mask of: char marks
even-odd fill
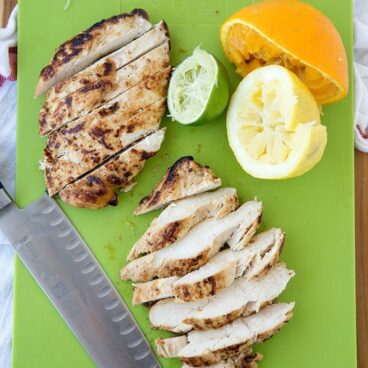
[[[42,70],[36,90],[36,96],[47,91],[46,99],[39,114],[39,130],[41,135],[47,135],[47,141],[43,163],[47,191],[50,196],[59,193],[61,198],[68,203],[78,207],[100,208],[107,205],[116,205],[118,201],[117,188],[126,191],[131,189],[135,183],[134,178],[143,168],[145,161],[153,157],[161,145],[164,135],[164,130],[158,130],[166,107],[167,88],[171,74],[169,59],[170,46],[167,25],[162,21],[152,28],[147,12],[135,8],[132,12],[115,16],[97,23],[61,45],[56,51],[49,65]]]

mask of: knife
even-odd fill
[[[38,283],[98,367],[105,368],[159,368],[160,366],[147,341],[117,291],[88,247],[53,198],[45,195],[24,209],[19,209],[0,182],[0,229],[12,245],[19,257]]]

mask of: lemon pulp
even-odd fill
[[[297,76],[283,67],[274,65],[260,68],[250,73],[239,85],[231,100],[227,116],[227,130],[230,145],[237,159],[246,172],[258,178],[275,179],[287,178],[300,175],[311,169],[322,157],[327,140],[326,128],[320,122],[320,116],[317,103],[307,86],[299,80]]]

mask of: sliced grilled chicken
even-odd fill
[[[152,286],[152,282],[140,283],[139,288],[135,288],[133,298],[137,304],[150,302],[171,297],[176,297],[178,303],[183,302],[187,302],[207,298],[216,294],[229,285],[235,280],[238,260],[227,250],[225,250],[216,255],[200,268],[182,277],[155,279],[155,293],[150,293]],[[142,298],[141,295],[153,297],[152,299]],[[253,260],[250,258],[247,262],[249,263]]]
[[[174,276],[173,277],[158,279],[150,281],[146,283],[141,284],[139,283],[134,285],[135,289],[134,288],[133,301],[133,305],[145,303],[157,300],[171,297],[173,292],[173,286],[174,282],[178,280],[178,277]]]
[[[123,268],[120,275],[123,280],[131,279],[134,281],[148,281],[155,277],[182,276],[197,269],[209,261],[220,249],[243,222],[248,221],[250,225],[258,221],[262,210],[261,204],[255,201],[251,201],[242,205],[240,208],[220,219],[210,219],[203,222],[195,227],[183,238],[167,247],[132,261]]]
[[[83,87],[64,98],[50,103],[46,101],[41,110],[39,116],[39,125],[41,135],[47,134],[52,130],[58,129],[67,123],[85,115],[94,109],[112,100],[132,87],[140,83],[155,74],[165,69],[169,66],[169,41],[166,42],[122,68],[116,72],[116,64],[110,59],[106,59],[111,65],[111,73],[106,77],[102,78]]]
[[[184,342],[184,338],[176,337],[176,340],[171,342],[171,351],[173,356],[179,350],[177,357],[190,366],[197,367],[215,364],[229,357],[238,355],[247,350],[252,344],[261,342],[271,337],[279,330],[291,319],[294,303],[281,303],[271,305],[264,308],[259,312],[247,317],[240,318],[229,324],[220,328],[204,331],[191,331],[187,336],[188,344],[183,347]],[[162,339],[157,342],[162,346],[167,344]]]
[[[278,264],[262,277],[251,280],[247,280],[246,276],[241,277],[228,287],[211,299],[185,303],[178,303],[172,298],[160,301],[152,306],[149,315],[150,322],[153,327],[163,329],[174,332],[187,332],[194,328],[202,330],[221,327],[233,321],[240,316],[246,316],[258,311],[263,306],[270,303],[283,292],[291,278],[294,276],[294,272],[287,269],[284,264]]]
[[[185,335],[181,336],[164,339],[158,339],[155,341],[158,355],[164,357],[168,358],[173,357],[177,357],[181,349],[185,347],[188,343],[187,336]]]
[[[48,65],[42,69],[37,86],[36,85],[35,97],[38,97],[56,84],[72,75],[77,73],[103,56],[123,46],[148,31],[152,26],[149,20],[148,14],[142,9],[135,9],[130,13],[124,13],[99,22],[65,42],[57,48],[53,57]]]
[[[266,274],[263,277],[249,280],[245,276],[238,279],[230,286],[215,298],[209,301],[209,303],[200,310],[196,308],[197,309],[182,321],[190,325],[195,329],[203,329],[218,328],[234,320],[240,316],[246,316],[259,311],[261,307],[271,302],[283,292],[291,278],[295,275],[294,271],[288,270],[284,264],[278,264]]]
[[[236,278],[241,277],[245,272],[245,279],[250,280],[255,277],[260,277],[272,267],[278,260],[283,247],[284,235],[280,229],[271,229],[254,237],[248,248],[235,252],[230,249],[221,251],[200,268],[178,279],[173,278],[157,279],[155,284],[156,286],[154,294],[150,294],[151,285],[150,282],[139,284],[139,289],[134,291],[134,298],[137,304],[149,302],[165,298],[176,297],[176,302],[188,302],[212,297],[233,283]],[[146,295],[145,299],[141,301],[141,295]],[[151,300],[147,299],[149,294],[152,298]]]
[[[282,251],[285,239],[285,234],[280,230],[282,229],[273,228],[261,233],[254,236],[246,249],[249,252],[255,255],[253,260],[251,266],[243,271],[245,274],[246,278],[250,280],[256,277],[259,277],[266,273],[269,269],[277,263],[280,255]]]
[[[179,159],[168,169],[164,176],[149,195],[141,200],[134,212],[137,216],[166,206],[173,201],[177,200],[208,191],[217,188],[221,185],[221,179],[215,176],[211,169],[209,167],[201,165],[194,161],[193,157],[187,156]]]
[[[228,240],[228,244],[232,250],[237,251],[242,249],[246,246],[247,246],[249,242],[255,233],[260,223],[261,219],[261,217],[259,217],[259,219],[258,223],[254,223],[250,225],[246,222],[242,223],[232,235],[232,237]]]
[[[59,192],[60,197],[63,201],[76,207],[89,208],[101,208],[110,205],[116,205],[118,200],[116,190],[121,189],[125,191],[131,189],[134,184],[134,180],[138,173],[142,170],[147,159],[153,156],[159,149],[164,138],[164,133],[165,129],[161,129],[145,138],[124,152],[113,158],[84,177],[67,186]]]
[[[150,308],[149,315],[149,320],[152,328],[164,330],[176,333],[187,333],[193,329],[192,325],[184,323],[184,320],[197,311],[196,310],[204,307],[208,304],[208,300],[199,300],[195,302],[181,303],[177,303],[174,298],[160,300]]]
[[[259,353],[254,352],[252,351],[254,350],[250,349],[244,353],[242,353],[238,356],[226,359],[223,363],[228,364],[223,367],[225,368],[258,368],[258,362],[259,362],[263,359],[263,355]],[[216,368],[220,368],[222,367],[218,367]],[[211,367],[214,368],[216,367]]]
[[[258,362],[262,360],[263,358],[262,354],[256,353],[250,348],[238,355],[239,356],[232,357],[222,360],[218,363],[208,366],[203,366],[199,368],[258,368]],[[184,364],[181,368],[190,368],[191,366]]]
[[[173,284],[173,293],[177,300],[186,302],[193,301],[214,296],[234,282],[235,279],[241,276],[245,273],[247,280],[261,275],[273,266],[278,260],[281,253],[285,237],[283,233],[280,229],[271,229],[254,237],[248,247],[240,251],[225,250],[221,252],[214,257],[206,264],[197,270],[190,273],[181,278]]]
[[[235,189],[231,188],[222,188],[214,192],[198,194],[198,195],[173,202],[156,218],[152,222],[150,226],[140,239],[136,243],[133,247],[128,256],[128,261],[136,258],[142,254],[150,253],[162,249],[180,239],[184,236],[196,225],[200,222],[210,218],[220,218],[229,212],[228,208],[230,207],[230,211],[235,210],[238,204],[237,194]]]
[[[173,285],[173,295],[177,298],[177,302],[187,302],[209,298],[217,294],[228,286],[234,281],[236,277],[238,263],[245,263],[245,268],[249,265],[253,259],[250,254],[245,257],[239,254],[234,255],[232,251],[225,250],[215,256],[206,264],[197,270],[188,274],[176,281]]]
[[[155,75],[121,95],[106,105],[96,110],[92,113],[69,124],[49,136],[45,152],[45,180],[49,195],[54,195],[66,185],[93,168],[104,160],[127,146],[158,128],[166,107],[164,101],[166,94],[170,72],[170,68]]]
[[[134,40],[112,53],[107,55],[78,73],[69,77],[59,82],[47,92],[46,99],[46,103],[49,104],[66,97],[72,93],[87,85],[95,82],[111,74],[112,65],[115,65],[117,70],[121,68],[140,57],[151,50],[169,40],[169,35],[167,26],[164,21],[160,21],[158,24],[138,38]]]

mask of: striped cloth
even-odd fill
[[[16,49],[17,41],[17,7],[15,7],[10,16],[8,23],[6,27],[0,30],[0,87],[4,84],[5,80],[16,81],[17,59],[17,47]]]

